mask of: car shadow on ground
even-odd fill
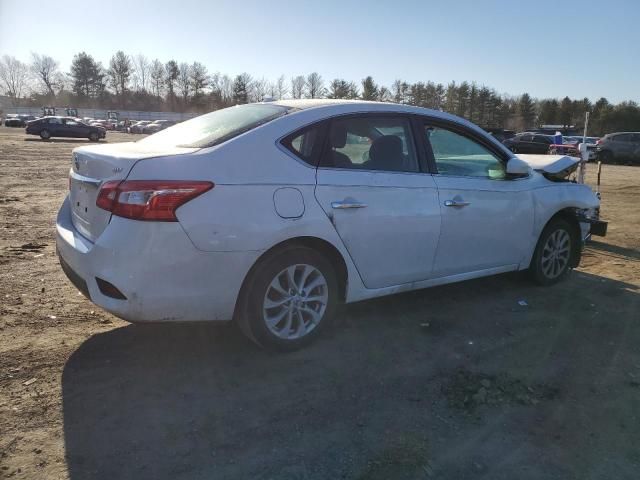
[[[590,240],[587,245],[587,249],[594,250],[600,252],[605,252],[623,258],[635,260],[640,260],[640,252],[638,249],[634,249],[611,244],[598,241]]]
[[[68,359],[62,377],[65,448],[70,479],[257,478],[417,478],[429,472],[461,478],[474,473],[474,454],[493,445],[496,459],[508,451],[517,452],[512,474],[517,479],[522,463],[531,462],[531,468],[545,468],[539,461],[550,447],[508,430],[507,424],[525,432],[527,422],[538,425],[540,420],[524,416],[493,423],[487,433],[475,424],[466,440],[451,436],[462,428],[441,397],[441,377],[463,365],[472,368],[510,365],[509,356],[527,350],[526,342],[535,337],[546,350],[557,346],[561,355],[572,355],[567,345],[576,333],[547,327],[560,325],[569,330],[581,324],[585,312],[592,312],[588,290],[605,290],[615,303],[635,308],[639,307],[636,286],[575,271],[570,280],[548,290],[532,286],[518,275],[510,274],[372,300],[344,307],[332,329],[308,349],[288,354],[274,354],[259,350],[231,326],[191,325],[132,325],[95,335],[82,344]],[[576,355],[601,356],[605,366],[616,353],[598,344],[617,330],[628,332],[627,310],[617,312],[609,310],[611,324],[606,334],[586,323]],[[599,350],[585,351],[584,344],[592,342]],[[576,373],[552,371],[550,377]],[[527,299],[528,308],[517,302]],[[518,448],[508,443],[523,442]]]
[[[69,138],[51,138],[46,140],[39,138],[25,138],[24,141],[27,142],[53,143],[81,143],[85,144],[89,143],[93,144],[94,143],[101,143],[99,142],[95,142],[85,138],[79,138],[75,139]]]

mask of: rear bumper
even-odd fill
[[[236,300],[246,274],[261,252],[203,252],[196,249],[178,222],[142,222],[115,217],[94,244],[78,233],[71,221],[71,209],[67,198],[59,211],[56,226],[56,243],[61,265],[70,281],[95,304],[123,319],[133,322],[202,321],[232,319]],[[99,284],[100,279],[116,287],[127,299],[120,299],[104,294]]]

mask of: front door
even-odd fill
[[[367,288],[380,288],[422,280],[430,277],[440,229],[440,209],[438,205],[438,193],[432,175],[420,172],[418,159],[409,116],[363,115],[334,118],[328,127],[328,140],[319,162],[317,173],[316,199],[330,219],[348,251]]]
[[[475,138],[460,130],[454,131],[427,123],[423,126],[438,174],[433,176],[439,191],[439,204],[442,219],[440,236],[434,266],[433,277],[441,277],[503,267],[516,268],[530,252],[533,230],[534,210],[529,178],[508,179],[505,172],[505,162],[500,153],[481,143]]]

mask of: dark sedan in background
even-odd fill
[[[10,115],[5,119],[4,124],[7,127],[25,127],[29,121],[35,120],[37,117],[30,115]]]
[[[515,136],[504,141],[503,144],[513,152],[515,153],[530,154],[546,154],[549,152],[549,148],[554,142],[554,137],[550,135],[539,134],[527,132],[516,134]]]
[[[55,137],[87,138],[92,141],[98,141],[106,136],[106,132],[105,128],[96,126],[91,126],[81,122],[79,120],[69,117],[49,116],[28,123],[26,130],[26,134],[38,135],[45,140]]]

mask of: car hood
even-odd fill
[[[533,155],[519,154],[515,155],[530,165],[532,169],[554,175],[567,171],[571,172],[577,168],[579,162],[579,158],[565,155]]]

